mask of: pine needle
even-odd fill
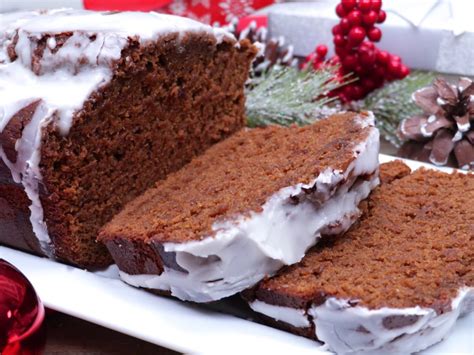
[[[337,97],[328,97],[329,92],[350,82],[350,77],[345,77],[340,81],[335,80],[337,67],[329,67],[315,71],[310,69],[301,71],[296,68],[286,67],[279,67],[271,70],[261,77],[253,78],[247,87],[246,94],[246,112],[248,120],[248,126],[253,127],[275,124],[287,126],[293,124],[303,125],[311,123],[325,116],[327,109],[326,105],[334,101]]]
[[[405,118],[411,117],[417,114],[421,113],[421,109],[415,105],[411,97],[414,92],[423,87],[430,85],[436,75],[431,72],[427,72],[415,71],[405,78],[387,84],[380,89],[370,94],[364,99],[356,103],[353,108],[357,110],[369,110],[373,112],[376,118],[378,127],[383,137],[393,144],[396,147],[400,147],[401,141],[397,134],[398,127],[401,121]]]

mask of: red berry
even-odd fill
[[[356,54],[352,54],[348,55],[343,59],[342,64],[344,68],[350,71],[354,70],[358,63],[358,58]]]
[[[339,34],[343,34],[342,29],[340,25],[335,25],[332,29],[332,34],[335,35]]]
[[[369,12],[372,8],[372,4],[371,0],[359,0],[359,9],[364,13],[365,13]]]
[[[341,29],[343,34],[347,34],[350,30],[352,27],[352,26],[348,18],[342,18],[339,25]]]
[[[348,36],[349,43],[354,46],[358,45],[364,40],[366,33],[363,27],[359,26],[356,26],[351,29]]]
[[[358,100],[362,98],[365,94],[365,91],[361,85],[355,84],[352,88],[352,97],[354,100]]]
[[[390,54],[386,51],[379,51],[376,56],[377,56],[377,62],[378,62],[383,65],[386,65],[388,62],[390,58]]]
[[[384,67],[377,64],[375,64],[371,72],[371,78],[376,82],[383,81],[385,77],[386,72]]]
[[[368,41],[363,41],[361,45],[360,46],[360,50],[375,50],[375,46],[372,42]]]
[[[386,19],[386,12],[382,10],[380,10],[378,14],[377,24],[378,23],[383,23]]]
[[[360,64],[358,64],[355,68],[354,70],[357,74],[361,75],[359,74],[364,74],[365,70],[365,68]]]
[[[340,63],[340,59],[338,55],[334,56],[329,60],[329,63],[335,65]]]
[[[401,62],[401,58],[399,56],[391,54],[390,56],[390,60],[392,61]]]
[[[342,18],[347,15],[346,11],[341,3],[336,6],[336,13],[338,17]]]
[[[356,5],[356,0],[342,0],[341,3],[344,9],[348,12],[352,10]]]
[[[346,43],[344,36],[340,35],[335,35],[333,38],[333,43],[334,43],[336,47],[344,47]]]
[[[399,78],[402,79],[409,75],[410,74],[410,70],[407,66],[403,65],[402,64],[399,75],[400,74]]]
[[[362,15],[361,11],[357,10],[353,10],[348,14],[346,18],[348,19],[352,27],[360,25],[362,20]]]
[[[368,29],[367,35],[370,40],[374,42],[379,42],[382,36],[382,33],[380,29],[376,27],[374,27],[369,30]]]
[[[361,84],[363,88],[364,88],[366,92],[369,92],[373,90],[376,86],[376,85],[375,81],[368,77],[366,77],[361,79]]]
[[[395,77],[399,77],[401,69],[402,64],[398,61],[390,60],[387,67],[389,73]]]
[[[342,58],[346,56],[347,54],[347,52],[344,46],[336,46],[335,48],[335,52],[338,56]]]
[[[378,14],[376,11],[372,10],[362,16],[362,21],[365,25],[369,26],[373,26],[376,22],[378,19]]]
[[[368,51],[362,51],[359,55],[360,64],[366,67],[372,67],[375,62],[376,58],[375,51],[371,50],[366,50]]]
[[[381,10],[382,4],[382,0],[373,0],[371,1],[372,9],[373,10],[377,12],[379,12]]]
[[[352,100],[354,95],[353,85],[352,84],[348,84],[350,85],[345,86],[343,92],[344,96],[349,100]]]
[[[329,48],[325,45],[320,45],[316,47],[316,52],[319,57],[323,58],[327,55],[328,49]]]

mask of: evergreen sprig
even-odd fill
[[[368,95],[365,99],[354,104],[352,108],[356,110],[369,110],[373,112],[376,118],[378,127],[383,137],[397,147],[401,146],[401,141],[397,134],[397,130],[400,123],[403,119],[414,116],[421,113],[421,109],[416,105],[411,98],[412,94],[417,90],[423,87],[430,85],[436,75],[431,72],[414,71],[404,79],[394,81],[385,85],[381,88]]]
[[[345,77],[340,80],[336,80],[337,66],[330,66],[319,70],[305,70],[301,71],[296,68],[288,67],[277,67],[267,72],[262,76],[252,78],[246,90],[246,112],[248,120],[248,126],[252,127],[273,124],[277,124],[286,126],[292,124],[304,125],[326,116],[327,105],[337,99],[328,95],[328,93],[346,84],[352,80],[350,76]]]

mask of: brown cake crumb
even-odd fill
[[[448,174],[422,168],[407,176],[407,167],[396,161],[381,166],[382,185],[373,192],[368,201],[366,210],[359,223],[353,226],[345,235],[319,244],[298,264],[287,268],[278,275],[262,282],[254,289],[247,293],[246,298],[259,300],[271,304],[304,309],[311,304],[319,305],[330,297],[355,300],[355,304],[374,309],[385,307],[402,308],[416,306],[433,308],[439,313],[449,310],[453,299],[462,286],[474,286],[474,203],[474,175]]]
[[[308,184],[323,170],[330,167],[344,171],[354,158],[353,150],[357,143],[366,139],[369,131],[360,126],[354,113],[343,113],[309,126],[288,128],[275,126],[242,131],[228,139],[210,148],[203,156],[196,158],[184,168],[158,183],[155,189],[150,189],[143,195],[126,206],[102,231],[101,240],[108,241],[125,239],[163,242],[182,242],[201,239],[212,233],[212,224],[217,220],[222,220],[253,211],[259,212],[262,206],[271,195],[282,188],[300,183]]]

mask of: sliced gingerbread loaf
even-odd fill
[[[373,118],[367,114],[343,113],[303,128],[297,127],[286,128],[274,126],[241,131],[210,149],[177,172],[172,174],[125,207],[101,232],[100,239],[106,244],[121,272],[122,279],[132,285],[162,291],[184,300],[207,302],[229,296],[253,285],[264,277],[275,273],[280,267],[298,262],[309,247],[315,244],[322,234],[338,234],[347,229],[358,216],[358,205],[378,183],[378,157],[379,141]]]
[[[421,350],[443,339],[460,315],[474,310],[474,192],[474,175],[450,174],[423,169],[410,173],[410,169],[401,162],[381,164],[380,175],[382,183],[362,205],[364,212],[361,218],[345,235],[321,242],[299,263],[282,270],[277,276],[264,280],[253,289],[245,292],[244,296],[254,310],[265,315],[266,320],[277,327],[324,342],[335,353],[394,353],[407,354]]]
[[[208,147],[244,126],[244,84],[256,50],[248,41],[236,42],[232,35],[189,19],[153,13],[107,13],[66,10],[54,10],[47,12],[0,14],[0,242],[64,260],[81,266],[96,267],[107,265],[112,259],[103,245],[96,242],[97,232],[125,204],[171,172],[177,170]]]

